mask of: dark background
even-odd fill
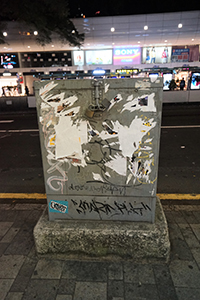
[[[194,0],[191,2],[180,0],[182,1],[171,0],[167,0],[163,1],[159,0],[145,0],[141,1],[127,0],[98,0],[100,1],[94,0],[69,0],[70,17],[81,17],[81,13],[85,15],[85,17],[106,16],[124,15],[145,14],[151,13],[172,12],[182,11],[199,10],[200,8],[200,1]]]

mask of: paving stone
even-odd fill
[[[171,239],[171,260],[177,259],[186,260],[193,260],[193,257],[190,249],[188,245],[185,240],[179,239]]]
[[[124,282],[128,282],[137,283],[139,282],[138,274],[138,270],[137,265],[131,262],[126,262],[128,263],[124,263]]]
[[[70,295],[57,295],[56,300],[72,300],[72,296]]]
[[[32,276],[32,279],[60,279],[62,271],[63,266],[63,262],[61,261],[54,260],[40,259],[37,264]]]
[[[122,297],[113,297],[112,300],[124,300],[124,298]]]
[[[20,229],[21,228],[17,228],[11,227],[4,236],[0,242],[1,243],[8,243],[12,242],[13,239],[19,231]]]
[[[15,255],[20,254],[24,255],[28,255],[31,249],[34,244],[33,234],[32,229],[25,225],[26,226],[23,226],[14,238],[12,242],[10,244],[5,253],[7,255],[11,254]]]
[[[4,255],[0,257],[0,278],[15,278],[17,275],[25,259],[26,258],[22,255]]]
[[[5,300],[22,300],[23,294],[22,292],[9,292],[6,297]]]
[[[199,267],[200,270],[200,249],[198,248],[192,248],[191,251],[196,262]]]
[[[184,238],[180,228],[178,224],[172,223],[174,224],[169,224],[168,226],[169,230],[169,234],[170,240],[173,239],[180,239],[184,240]]]
[[[13,224],[13,222],[0,222],[0,236],[2,236],[3,237],[7,232]]]
[[[159,296],[157,290],[156,285],[152,285],[146,284],[139,285],[135,283],[125,283],[125,300],[141,299],[140,298],[147,300],[159,300]]]
[[[39,204],[33,203],[32,202],[31,207],[29,203],[16,203],[14,207],[13,206],[13,210],[29,210],[30,212],[30,206],[31,208],[31,212],[36,211],[34,210],[42,211],[46,208],[46,204]]]
[[[193,231],[195,234],[196,238],[200,241],[200,224],[190,224],[190,226],[191,226]]]
[[[199,300],[200,298],[200,289],[182,288],[177,288],[176,290],[178,298],[178,300]]]
[[[71,295],[74,293],[76,281],[75,280],[65,279],[61,279],[59,285],[58,293],[60,294],[64,294]]]
[[[111,263],[108,267],[108,278],[112,280],[123,280],[123,267],[122,263],[113,262],[115,263]]]
[[[0,299],[3,300],[4,300],[13,282],[13,279],[0,279]],[[1,263],[0,265],[1,267]]]
[[[16,218],[16,212],[11,210],[2,210],[4,211],[0,211],[0,219],[1,221],[14,222]]]
[[[151,265],[147,264],[141,265],[143,264],[139,265],[138,266],[138,274],[139,282],[143,284],[155,284],[155,280],[154,276],[153,267]]]
[[[165,216],[167,220],[168,223],[176,223],[176,222],[171,212],[172,211],[165,211],[165,206],[163,206],[165,212]]]
[[[186,261],[180,260],[182,261],[175,260],[170,263],[170,271],[175,288],[176,287],[187,287],[196,288],[200,286],[200,271],[195,262],[193,261]]]
[[[55,300],[57,292],[57,289],[59,284],[59,280],[47,280],[49,279],[41,280],[33,279],[32,281],[31,279],[24,294],[23,299],[24,300],[36,299],[39,300]]]
[[[10,291],[13,292],[24,292],[30,280],[30,277],[23,276],[19,275],[18,274],[14,281],[11,287]]]
[[[9,245],[9,243],[0,243],[0,256],[2,256],[5,252]]]
[[[27,257],[24,262],[18,274],[21,276],[30,277],[31,277],[33,272],[35,268],[37,263],[37,259],[35,258],[31,258]]]
[[[74,296],[73,300],[107,300],[107,285],[106,283],[98,282],[77,282],[76,284]]]
[[[124,295],[124,285],[123,281],[115,280],[109,280],[108,283],[108,300],[113,300],[113,297],[123,297]]]
[[[155,265],[153,266],[158,292],[160,299],[161,300],[178,300],[175,290],[173,282],[171,276],[169,268],[167,265]]]
[[[181,231],[189,247],[193,248],[194,247],[200,247],[200,244],[198,240],[194,234],[190,226],[186,224],[179,224]]]
[[[14,211],[15,215],[13,226],[14,227],[18,227],[18,228],[22,226],[23,224],[24,226],[25,221],[31,212],[31,210],[26,211],[20,210],[22,211]]]
[[[187,222],[181,212],[182,211],[173,211],[171,212],[174,219],[177,224],[181,223],[182,224],[187,223]]]
[[[64,263],[62,278],[82,280],[85,281],[107,281],[107,263],[103,262],[80,261],[79,261],[68,261]]]
[[[199,224],[200,222],[200,215],[199,211],[193,211],[193,213],[195,217],[198,221]],[[199,207],[199,206],[198,205],[198,207]]]
[[[198,223],[198,221],[192,211],[182,211],[183,216],[187,221],[189,224],[194,224]]]
[[[33,210],[29,215],[26,220],[26,222],[27,222],[31,223],[36,224],[36,223],[40,217],[42,213],[42,211],[38,210]]]
[[[27,256],[27,257],[32,259],[36,259],[37,256],[35,244],[34,243],[30,251]]]

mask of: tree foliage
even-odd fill
[[[43,46],[46,44],[51,43],[53,34],[56,33],[62,42],[67,42],[71,45],[80,47],[84,40],[84,34],[80,34],[69,17],[69,9],[67,0],[1,0],[0,19],[0,43],[4,42],[4,38],[2,32],[3,27],[6,22],[11,21],[21,22],[25,24],[27,31],[32,32],[35,30],[39,32],[36,39],[39,44]]]

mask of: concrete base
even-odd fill
[[[95,221],[71,220],[50,222],[48,219],[48,213],[46,209],[36,225],[34,229],[34,235],[37,253],[41,255],[49,256],[55,258],[80,258],[99,258],[114,257],[126,259],[154,259],[168,261],[170,250],[170,246],[167,223],[165,217],[159,198],[157,198],[155,222],[154,224],[143,222],[105,221]]]

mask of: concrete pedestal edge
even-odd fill
[[[160,260],[166,262],[168,261],[170,252],[170,244],[168,232],[168,227],[161,203],[159,198],[157,196],[155,218],[155,223],[115,221],[100,221],[66,220],[51,222],[48,219],[48,214],[47,207],[44,211],[34,229],[34,236],[36,249],[38,256],[51,257],[56,259],[85,258],[89,259],[100,258],[105,258],[114,257],[118,259],[131,259],[138,260],[145,259]]]

